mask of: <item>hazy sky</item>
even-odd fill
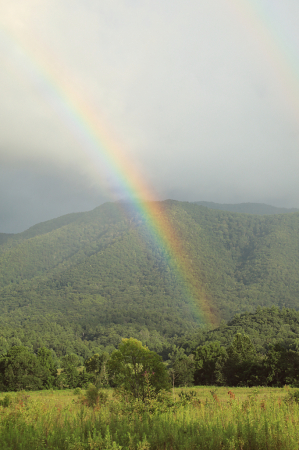
[[[171,198],[190,201],[203,200],[225,203],[262,202],[284,207],[299,207],[299,3],[295,0],[143,0],[0,0],[0,232],[19,232],[34,224],[66,213],[91,209],[105,201],[123,196],[112,164],[107,164],[101,148],[90,150],[87,137],[78,128],[77,112],[72,105],[72,98],[65,95],[63,86],[69,86],[90,108],[110,137],[118,143],[129,164],[133,165],[160,199]]]

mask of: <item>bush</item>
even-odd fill
[[[104,404],[107,402],[108,396],[109,395],[104,392],[99,390],[95,385],[91,384],[87,388],[86,392],[86,396],[85,401],[89,407],[94,407],[100,404]]]
[[[197,400],[197,395],[196,391],[190,390],[192,391],[182,391],[178,394],[180,403],[183,405],[186,405],[191,403],[195,401],[193,400]]]
[[[294,402],[298,404],[299,402],[299,390],[294,390],[296,391],[292,391],[287,394],[284,399],[286,403],[292,403]]]
[[[11,403],[11,397],[9,395],[5,395],[5,397],[1,400],[0,401],[0,405],[3,407],[8,407]]]

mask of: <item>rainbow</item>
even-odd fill
[[[195,275],[191,260],[185,247],[174,227],[163,202],[155,201],[155,193],[149,187],[122,150],[120,145],[112,138],[112,133],[107,132],[107,128],[99,118],[98,114],[79,92],[72,84],[67,73],[51,55],[44,45],[39,48],[36,41],[30,40],[30,45],[11,36],[19,51],[22,51],[23,68],[40,84],[46,85],[46,91],[50,91],[49,101],[53,102],[56,110],[80,141],[85,153],[99,166],[104,165],[116,181],[120,189],[134,206],[134,209],[144,217],[148,228],[156,243],[162,249],[170,267],[174,272],[178,281],[184,287],[192,315],[200,323],[208,326],[217,324],[216,311],[198,279]],[[122,202],[118,202],[119,206],[122,209]]]
[[[48,99],[80,143],[83,150],[99,169],[104,166],[105,170],[117,183],[119,189],[133,204],[137,212],[146,218],[146,222],[157,244],[163,248],[172,269],[185,287],[191,308],[199,322],[209,324],[215,324],[215,312],[211,300],[205,292],[194,272],[188,251],[173,225],[171,216],[167,214],[164,203],[155,201],[157,197],[153,190],[146,183],[140,173],[122,150],[122,146],[113,139],[113,134],[104,123],[90,101],[86,101],[86,95],[79,95],[80,91],[73,83],[72,79],[62,65],[58,63],[56,55],[52,55],[46,46],[33,37],[27,36],[27,40],[8,29],[3,28],[3,37],[14,43],[17,49],[21,52],[24,68],[28,75],[46,87],[45,91],[50,91]],[[270,19],[269,15],[256,0],[227,0],[227,4],[232,7],[233,11],[261,46],[266,58],[272,65],[281,85],[283,93],[298,115],[299,109],[298,69],[299,65],[295,54],[283,39],[277,28]]]

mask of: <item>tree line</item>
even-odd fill
[[[64,356],[61,360],[61,367],[57,369],[57,364],[50,349],[43,347],[34,354],[28,348],[21,346],[12,346],[7,353],[0,358],[0,391],[36,390],[47,389],[85,388],[91,383],[98,387],[122,387],[131,392],[134,397],[144,399],[149,386],[156,391],[172,387],[200,385],[255,386],[259,385],[281,387],[285,385],[299,386],[299,353],[296,348],[278,343],[270,344],[267,354],[258,353],[249,336],[237,332],[230,345],[226,348],[218,341],[211,341],[197,347],[194,352],[187,354],[183,347],[173,346],[166,362],[155,352],[150,350],[135,338],[123,339],[118,348],[109,355],[107,352],[97,353],[85,360],[83,368],[80,364],[80,359],[74,354]]]

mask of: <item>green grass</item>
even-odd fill
[[[87,406],[83,393],[76,395],[71,391],[53,391],[10,393],[10,406],[0,406],[0,434],[1,450],[65,449],[69,450],[98,449],[121,449],[125,450],[176,449],[238,449],[247,450],[280,449],[287,450],[299,449],[299,405],[292,399],[290,394],[296,391],[290,388],[277,389],[273,388],[225,388],[197,387],[188,389],[176,389],[174,393],[175,398],[173,403],[173,393],[165,397],[164,402],[153,400],[145,405],[135,401],[128,401],[122,396],[117,396],[112,389],[107,391],[109,400],[103,405],[99,404],[93,408]],[[0,394],[1,403],[7,394]],[[178,395],[183,391],[185,395]]]

